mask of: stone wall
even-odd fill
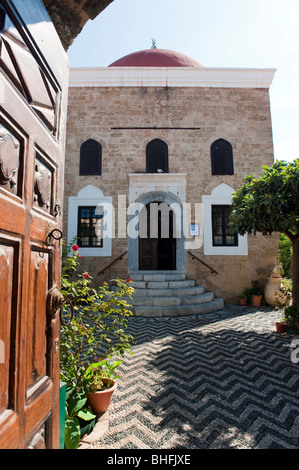
[[[66,152],[64,218],[64,234],[66,229],[68,197],[77,195],[78,191],[89,184],[99,187],[107,197],[111,195],[116,206],[118,195],[128,195],[128,173],[145,173],[145,149],[148,142],[159,137],[169,145],[169,173],[186,173],[187,188],[186,200],[192,204],[202,202],[202,195],[209,195],[214,188],[222,183],[237,188],[242,182],[244,176],[253,173],[258,176],[262,173],[261,165],[271,165],[273,161],[273,148],[269,96],[268,89],[167,87],[126,87],[84,88],[77,87],[69,89],[69,101]],[[256,279],[264,280],[277,260],[278,238],[257,236],[248,238],[248,256],[204,256],[203,247],[193,252],[220,273],[213,274],[198,262],[188,257],[188,275],[229,301],[233,301],[243,288],[250,285],[250,281]],[[97,276],[98,272],[120,254],[127,249],[127,240],[114,238],[111,258],[82,258],[82,266],[101,282],[116,275],[127,276],[127,255],[102,276]],[[234,175],[211,176],[210,145],[219,138],[224,138],[232,144],[234,159]],[[81,144],[91,137],[102,144],[102,176],[79,176],[79,153]],[[201,130],[196,130],[110,129],[121,127],[195,127]]]
[[[42,0],[45,6],[57,32],[64,48],[67,50],[77,36],[78,36],[89,19],[93,20],[96,16],[102,12],[113,0]]]

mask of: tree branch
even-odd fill
[[[293,242],[296,238],[297,237],[290,232],[286,230],[285,229],[282,233],[286,235],[291,241],[293,244]]]

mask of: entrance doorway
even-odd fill
[[[176,270],[176,239],[174,235],[175,219],[175,214],[168,204],[157,202],[149,202],[142,210],[140,214],[139,225],[139,270]]]

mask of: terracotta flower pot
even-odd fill
[[[285,324],[281,322],[276,322],[275,327],[276,325],[276,332],[281,333],[285,332]]]
[[[251,301],[251,305],[254,307],[258,307],[261,306],[262,302],[262,297],[264,296],[260,295],[252,295]]]
[[[109,389],[101,390],[94,392],[88,392],[88,402],[92,409],[94,413],[99,414],[99,413],[103,413],[107,410],[110,405],[112,398],[112,396],[117,387],[117,383],[113,381],[112,380],[112,385]],[[103,383],[107,383],[108,379],[103,379]]]
[[[239,305],[242,306],[246,306],[247,304],[247,302],[245,298],[240,298],[239,301]]]

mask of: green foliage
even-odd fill
[[[298,302],[294,302],[294,304],[289,306],[285,308],[284,312],[284,316],[287,326],[294,329],[295,330],[299,330],[299,304]]]
[[[276,293],[275,300],[275,304],[277,308],[283,312],[284,312],[286,306],[287,306],[291,304],[292,296],[292,281],[291,279],[283,278],[281,281],[281,286],[280,284],[279,292]]]
[[[88,421],[93,419],[93,414],[86,409],[87,391],[97,382],[100,387],[101,379],[106,376],[112,377],[116,368],[121,364],[120,360],[109,363],[114,356],[123,357],[126,351],[131,352],[132,336],[126,332],[128,318],[132,315],[131,306],[126,299],[132,298],[133,290],[130,279],[124,281],[118,278],[112,281],[116,287],[115,291],[105,282],[96,289],[92,287],[92,279],[86,271],[82,274],[77,273],[80,256],[77,245],[70,244],[64,249],[62,261],[62,268],[61,291],[65,299],[71,300],[74,312],[72,320],[67,324],[61,326],[60,367],[61,371],[61,380],[67,384],[65,442],[66,448],[76,448],[80,440],[80,420]],[[63,314],[68,316],[66,305]]]
[[[252,234],[260,233],[267,235],[278,232],[293,236],[299,234],[299,158],[293,162],[277,161],[270,167],[263,166],[264,171],[261,177],[257,179],[252,175],[246,176],[244,180],[244,184],[234,193],[232,200],[231,225],[239,234],[244,235],[245,233]]]
[[[79,392],[75,392],[74,388],[68,388],[66,396],[66,406],[65,429],[65,447],[68,449],[76,449],[80,441],[81,435],[81,431],[80,420],[87,422],[95,420],[96,416],[97,415],[93,414],[87,406],[87,397],[84,391]]]
[[[289,238],[284,234],[280,233],[279,236],[279,262],[281,266],[281,276],[284,278],[291,279],[292,275],[292,244]]]
[[[256,281],[252,281],[251,284],[252,286],[250,290],[251,295],[263,295],[264,293],[264,289],[261,285],[260,287],[259,281],[255,280]]]
[[[240,234],[256,234],[258,231],[264,235],[270,235],[274,232],[278,232],[285,235],[290,239],[293,248],[292,252],[292,268],[291,273],[293,284],[293,291],[292,293],[294,301],[299,301],[299,158],[293,162],[277,161],[270,167],[263,166],[263,174],[257,179],[251,175],[245,177],[244,184],[232,195],[232,209],[230,219],[230,226]]]
[[[261,285],[260,287],[259,281],[255,280],[251,282],[251,287],[249,288],[245,288],[241,294],[240,298],[245,298],[247,303],[250,304],[252,296],[253,295],[263,295],[264,293],[264,289]]]
[[[93,392],[107,388],[109,389],[112,385],[112,381],[114,381],[119,378],[114,372],[116,368],[120,365],[122,361],[115,361],[111,364],[108,360],[104,360],[99,362],[91,364],[88,368],[86,372],[87,383],[87,387],[88,391]],[[107,383],[104,383],[103,378],[107,379]]]

